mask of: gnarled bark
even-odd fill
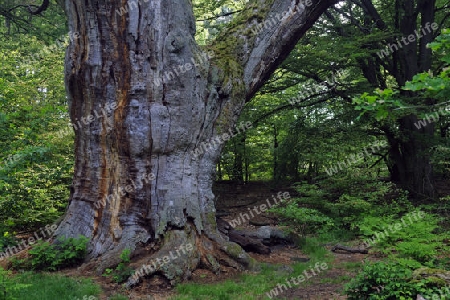
[[[87,267],[95,266],[98,272],[119,262],[119,255],[126,248],[132,249],[136,267],[155,258],[162,258],[169,251],[187,243],[194,245],[194,251],[159,267],[154,271],[174,281],[187,278],[195,268],[204,267],[219,272],[221,264],[238,268],[251,267],[251,259],[239,246],[226,240],[217,230],[215,215],[214,196],[211,190],[215,167],[227,132],[232,130],[246,100],[250,99],[294,46],[296,42],[334,0],[305,1],[306,5],[292,0],[260,1],[249,3],[244,11],[206,51],[194,42],[195,22],[190,1],[180,0],[128,2],[124,1],[66,0],[70,31],[79,33],[80,38],[72,41],[66,55],[66,81],[71,119],[76,129],[75,149],[76,153],[75,170],[68,211],[57,232],[61,236],[76,236],[81,234],[91,238],[88,248]],[[260,22],[276,18],[277,22],[254,33],[251,29]],[[128,13],[118,13],[128,4]],[[138,280],[130,280],[129,285],[137,284]]]

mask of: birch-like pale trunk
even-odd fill
[[[251,259],[240,247],[219,234],[216,227],[214,196],[211,189],[216,165],[223,143],[210,143],[222,139],[225,133],[235,129],[235,123],[246,101],[249,101],[275,69],[287,56],[302,35],[335,0],[300,0],[250,1],[246,8],[210,46],[202,48],[194,41],[195,25],[191,2],[186,0],[138,1],[66,0],[65,4],[71,32],[79,32],[80,37],[71,41],[66,56],[66,82],[71,120],[76,128],[75,153],[75,169],[68,210],[56,235],[75,237],[81,234],[90,238],[86,268],[99,272],[118,263],[120,254],[126,247],[133,251],[133,263],[137,267],[184,245],[193,244],[193,250],[154,270],[172,281],[188,278],[193,270],[200,267],[219,272],[223,265],[241,269],[252,265]],[[197,147],[209,143],[208,151],[195,155]],[[129,12],[121,15],[115,12],[128,5]]]

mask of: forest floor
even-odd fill
[[[288,299],[309,299],[313,300],[346,299],[342,294],[344,284],[348,283],[359,268],[363,260],[368,259],[372,260],[377,259],[366,254],[355,254],[330,252],[332,245],[325,245],[331,258],[327,270],[298,285],[283,291],[275,298]],[[225,220],[230,221],[239,217],[241,213],[248,212],[248,208],[252,209],[255,205],[259,205],[265,202],[280,191],[288,191],[293,197],[296,192],[287,188],[272,189],[264,183],[257,182],[244,185],[230,185],[226,183],[216,185],[215,192],[217,199],[216,205],[219,215]],[[119,285],[111,283],[110,279],[103,277],[94,277],[94,281],[101,286],[104,292],[99,298],[105,300],[112,295],[119,293],[131,299],[149,299],[158,300],[169,299],[177,295],[176,290],[171,287],[162,279],[155,277],[148,279],[143,283],[129,291],[121,289]],[[272,253],[267,255],[248,253],[259,262],[277,266],[289,266],[301,260],[308,261],[308,256],[297,247],[286,245],[271,246]],[[190,282],[201,285],[216,284],[229,279],[238,279],[241,274],[233,270],[226,270],[219,275],[214,274],[207,270],[198,269],[194,272]],[[242,223],[238,229],[257,229],[256,225],[277,225],[276,219],[268,213],[262,213]],[[259,299],[267,299],[264,293]],[[65,275],[74,275],[70,270]],[[282,284],[287,282],[279,282]]]
[[[273,299],[338,300],[347,298],[344,294],[344,286],[360,272],[365,262],[370,261],[378,261],[384,259],[375,253],[364,254],[332,251],[334,243],[324,244],[321,237],[307,237],[299,240],[301,246],[296,246],[292,243],[284,243],[270,246],[271,253],[266,255],[248,252],[262,267],[261,272],[239,272],[231,268],[223,268],[221,273],[217,275],[207,270],[199,269],[194,271],[189,282],[181,284],[175,288],[168,284],[167,280],[156,275],[145,279],[142,283],[130,290],[125,289],[119,284],[114,283],[110,277],[98,276],[90,272],[81,272],[78,268],[66,269],[55,273],[75,279],[81,284],[79,278],[89,278],[103,290],[97,299],[106,300],[123,300],[128,299],[135,300],[213,300],[220,299],[255,300]],[[288,187],[280,187],[274,188],[263,182],[252,182],[248,184],[232,184],[228,182],[223,182],[215,185],[214,190],[216,198],[217,217],[222,219],[244,231],[251,231],[256,230],[261,226],[272,226],[283,229],[275,216],[267,212],[250,213],[253,209],[269,202],[274,203],[274,197],[287,192],[293,197],[297,197],[296,191]],[[309,270],[316,266],[316,262],[327,263],[327,270],[319,271],[317,275],[308,277],[305,281],[297,285],[293,284],[289,288],[286,281],[295,271],[297,275]],[[440,181],[437,186],[441,196],[450,195],[450,186],[447,181]],[[349,241],[345,243],[355,249],[362,247],[358,241]],[[326,241],[342,242],[333,237],[330,240],[327,236]],[[269,295],[276,287],[278,292]],[[278,289],[282,285],[287,286],[282,290]],[[244,214],[249,214],[244,219]],[[238,225],[235,220],[240,220]]]

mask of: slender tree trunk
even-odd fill
[[[273,180],[274,182],[278,182],[280,179],[282,175],[279,171],[278,156],[278,133],[277,129],[276,124],[273,124]]]
[[[217,164],[217,179],[218,181],[222,181],[223,180],[223,176],[222,169],[221,161],[220,158]]]
[[[293,0],[260,1],[249,3],[243,13],[233,21],[208,49],[202,49],[194,42],[195,26],[191,2],[186,0],[134,1],[66,0],[70,31],[80,33],[80,38],[72,41],[66,53],[66,88],[68,93],[70,114],[75,130],[75,171],[68,210],[56,235],[75,237],[81,234],[90,237],[86,268],[94,268],[99,272],[118,263],[120,253],[127,248],[131,249],[135,267],[163,257],[173,250],[188,244],[193,245],[193,250],[166,264],[158,266],[146,275],[157,273],[175,281],[188,277],[198,266],[219,272],[222,265],[238,268],[251,267],[251,259],[240,247],[220,235],[216,227],[214,196],[211,189],[216,165],[227,134],[234,126],[245,102],[251,99],[264,82],[289,53],[303,34],[335,0],[315,0],[308,6]],[[261,20],[272,20],[271,26],[257,27]],[[129,280],[128,285],[136,284],[140,277]],[[129,9],[127,13],[119,13],[124,7]]]
[[[244,168],[245,176],[245,183],[248,183],[250,180],[249,167],[250,163],[250,159],[249,154],[247,150],[247,146],[246,142],[247,134],[245,133],[243,138],[244,142],[244,162],[245,170]]]
[[[246,139],[241,136],[235,139],[233,143],[233,149],[234,155],[233,166],[232,181],[238,182],[239,183],[243,183],[244,181],[244,171],[243,167],[244,161],[244,154],[245,140]],[[245,133],[242,134],[245,135]]]

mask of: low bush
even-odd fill
[[[13,259],[13,267],[17,269],[21,268],[26,269],[37,270],[54,271],[66,267],[76,265],[82,261],[86,254],[86,249],[89,238],[80,235],[78,238],[60,238],[52,244],[46,241],[39,241],[29,252],[30,257],[23,259]]]
[[[130,261],[130,257],[131,251],[128,249],[124,249],[120,255],[121,261],[117,266],[115,269],[109,269],[111,268],[106,269],[104,274],[102,275],[108,277],[110,277],[111,276],[113,280],[117,283],[121,283],[128,279],[134,272],[134,269],[129,266]]]
[[[0,252],[3,252],[7,247],[11,246],[15,246],[17,245],[17,241],[15,237],[8,232],[9,231],[0,230]]]
[[[438,296],[440,297],[436,299],[446,299],[448,298],[440,298],[442,294],[445,297],[448,288],[439,284],[430,278],[426,278],[418,279],[413,276],[413,269],[406,266],[395,263],[376,262],[374,263],[365,264],[362,272],[355,277],[350,283],[346,285],[345,290],[349,300],[363,300],[416,299],[418,293],[427,299],[434,299]]]
[[[367,180],[355,182],[354,178],[346,177],[328,179],[319,185],[303,183],[299,183],[294,186],[300,197],[293,198],[287,203],[271,210],[279,216],[283,223],[288,224],[293,230],[303,234],[326,232],[330,230],[348,230],[356,234],[359,233],[360,225],[364,224],[366,216],[383,217],[394,214],[401,214],[413,209],[411,204],[407,198],[407,193],[396,188],[394,184]]]
[[[293,201],[285,206],[272,208],[270,211],[280,216],[281,224],[284,225],[289,225],[288,230],[299,234],[304,237],[307,234],[315,232],[320,229],[331,229],[334,225],[333,220],[315,209],[299,207],[297,200],[299,199],[294,199]]]
[[[435,230],[438,226],[439,220],[437,216],[420,211],[415,211],[402,216],[401,218],[395,215],[381,216],[366,216],[359,225],[360,231],[365,241],[366,246],[371,246],[375,249],[385,254],[394,254],[399,257],[406,258],[411,258],[419,262],[424,263],[435,257],[439,249],[443,246],[442,242],[446,235],[435,234]]]

